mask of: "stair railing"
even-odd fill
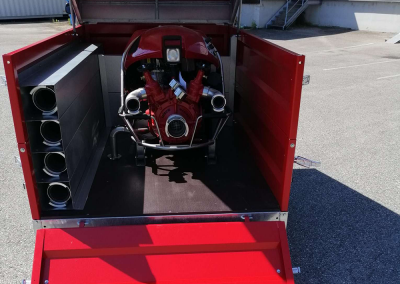
[[[274,15],[270,18],[265,27],[269,27],[267,26],[271,24],[271,23],[276,17],[283,9],[283,8],[287,6],[287,4],[282,5],[284,6],[280,6],[282,7],[278,9]],[[289,1],[291,0],[286,0]]]
[[[288,0],[286,4],[286,13],[284,25],[285,26],[287,21],[288,9],[290,0]]]

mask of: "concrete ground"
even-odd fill
[[[297,154],[321,161],[323,166],[317,170],[301,169],[295,166],[288,226],[288,233],[293,266],[300,266],[302,273],[295,276],[296,283],[400,283],[400,168],[398,164],[398,143],[400,135],[400,45],[389,45],[384,42],[392,34],[351,31],[341,29],[295,28],[288,31],[253,31],[258,35],[294,51],[306,55],[306,65],[305,74],[311,75],[311,83],[303,88],[297,148]],[[22,185],[23,180],[21,169],[14,165],[13,156],[18,155],[6,86],[0,88],[0,197],[0,283],[17,283],[24,278],[30,278],[34,241],[27,198]],[[67,23],[14,23],[0,24],[0,55],[9,52],[68,28]],[[4,74],[3,64],[0,64],[0,75]]]

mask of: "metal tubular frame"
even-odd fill
[[[216,139],[229,118],[231,114],[230,112],[225,113],[225,117],[221,117],[216,130],[214,134],[213,139],[204,143],[198,144],[193,145],[193,142],[198,123],[198,121],[204,117],[200,115],[196,120],[195,128],[189,145],[170,145],[166,146],[163,141],[161,133],[159,129],[158,122],[154,116],[132,115],[134,114],[125,113],[124,106],[124,64],[127,55],[132,45],[137,39],[136,37],[126,48],[122,56],[120,68],[121,78],[121,106],[119,110],[119,114],[123,119],[129,131],[132,135],[132,138],[137,145],[161,150],[171,151],[184,150],[205,147],[214,144]],[[160,144],[151,144],[140,140],[135,131],[131,123],[129,122],[128,117],[137,118],[152,119],[155,123],[160,140]],[[225,87],[223,65],[222,60],[220,55],[217,50],[217,56],[219,60],[221,72],[222,84],[222,92],[225,96]],[[112,152],[116,154],[116,144],[112,144],[113,147]],[[110,154],[110,157],[116,157],[117,155]]]
[[[120,114],[124,121],[127,126],[127,128],[132,135],[132,138],[137,145],[151,148],[156,149],[170,151],[174,151],[192,149],[205,147],[214,144],[218,136],[222,129],[225,125],[231,114],[230,112],[225,114],[225,117],[221,117],[219,121],[218,125],[214,133],[212,140],[202,143],[193,145],[193,142],[199,119],[207,118],[203,116],[199,116],[196,120],[194,131],[192,135],[190,145],[171,145],[165,146],[162,137],[156,118],[153,116],[142,115],[136,116],[137,118],[152,119],[154,120],[160,140],[160,144],[152,144],[141,141],[134,130],[134,129],[127,117],[131,117],[135,118],[135,115],[132,115],[124,113]],[[116,152],[116,149],[113,148],[113,152]],[[116,143],[111,145],[116,147]]]

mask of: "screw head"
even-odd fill
[[[7,64],[10,64],[10,61],[7,61]]]
[[[25,152],[25,148],[20,148],[20,152],[23,152],[21,153]]]
[[[45,279],[44,284],[48,284],[49,282],[50,281],[46,280]]]
[[[280,273],[280,269],[277,269],[277,273],[279,274]]]
[[[302,63],[300,60],[299,62],[300,66]]]
[[[294,142],[293,144],[292,142],[290,145],[291,148],[294,148],[295,146]]]

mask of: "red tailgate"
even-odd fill
[[[44,229],[37,232],[32,280],[34,284],[44,283],[47,279],[49,284],[74,283],[220,283],[294,283],[284,222],[223,222],[215,223],[174,224],[62,229]]]

